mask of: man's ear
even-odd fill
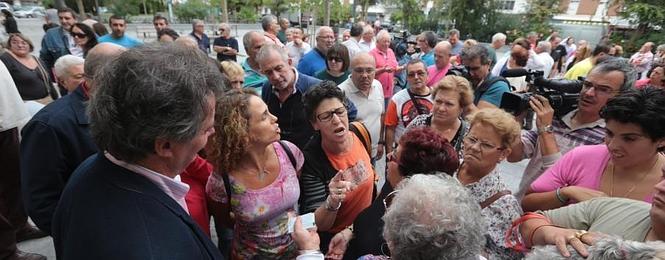
[[[172,143],[169,141],[165,139],[161,138],[156,138],[155,141],[154,150],[156,155],[160,157],[172,157],[173,155],[172,147]]]

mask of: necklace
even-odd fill
[[[654,168],[657,164],[657,163],[660,159],[660,155],[658,153],[656,159],[650,168],[650,169],[643,173],[643,174],[637,182],[632,185],[630,189],[622,196],[619,196],[625,198],[629,195],[634,191],[638,184],[641,184],[644,180]],[[610,187],[610,191],[609,193],[610,197],[614,197],[614,176],[615,166],[613,162],[611,172]]]

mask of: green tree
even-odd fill
[[[550,22],[552,17],[559,12],[558,6],[559,0],[529,0],[529,8],[527,12],[524,16],[524,24],[527,25],[524,30],[522,36],[526,33],[532,31],[545,35],[549,35],[554,29]]]
[[[425,20],[425,14],[422,10],[424,7],[424,3],[420,0],[393,0],[389,2],[395,5],[397,9],[391,16],[391,21],[395,22],[399,21],[402,22],[403,26],[412,32],[418,31]]]
[[[179,4],[174,6],[174,10],[173,11],[175,16],[177,16],[180,21],[184,22],[188,22],[194,19],[205,19],[209,13],[210,5],[206,3],[201,0],[188,0],[187,2]]]
[[[120,16],[127,17],[131,15],[138,15],[140,12],[140,4],[141,4],[140,0],[127,0],[125,1],[114,1],[109,8],[109,11],[114,14]]]
[[[645,42],[650,41],[658,43],[665,42],[665,7],[665,0],[615,0],[611,2],[610,6],[623,6],[622,10],[619,14],[623,17],[629,20],[632,24],[636,25],[635,30],[623,33],[613,34],[611,39],[614,43],[621,44],[624,48],[625,53],[632,53],[637,51]]]
[[[241,7],[238,13],[237,18],[240,22],[246,22],[251,23],[256,22],[259,18],[259,16],[254,8],[250,6],[245,6]]]

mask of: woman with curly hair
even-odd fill
[[[263,100],[252,91],[234,90],[228,92],[217,101],[217,110],[215,116],[215,133],[211,138],[207,151],[209,155],[208,159],[215,166],[215,171],[208,180],[206,192],[212,201],[211,210],[214,216],[221,218],[228,227],[234,225],[231,259],[294,259],[297,253],[296,247],[287,231],[288,213],[294,210],[300,194],[298,175],[304,160],[301,152],[294,144],[280,140],[280,129],[277,123],[277,118],[271,114]]]

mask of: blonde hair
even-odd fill
[[[511,114],[500,109],[496,108],[484,108],[486,109],[481,109],[468,117],[471,127],[478,124],[483,124],[492,127],[500,137],[503,147],[510,147],[513,143],[520,135],[520,125]]]
[[[244,77],[244,71],[242,67],[237,63],[232,61],[222,61],[221,64],[222,71],[220,71],[228,77],[228,78],[237,77]]]
[[[461,108],[464,108],[471,104],[472,104],[474,95],[473,91],[469,82],[466,78],[459,76],[452,75],[448,75],[439,81],[435,86],[432,93],[432,98],[435,98],[438,92],[443,91],[451,91],[455,92],[459,94],[459,104]]]
[[[465,48],[469,48],[478,44],[478,42],[476,40],[472,39],[468,39],[464,41],[463,46]]]

